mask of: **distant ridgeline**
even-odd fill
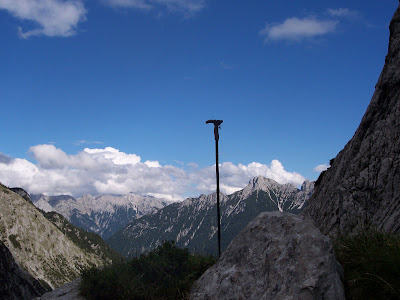
[[[101,195],[99,196],[85,195],[80,198],[75,198],[68,195],[50,196],[46,196],[42,194],[36,195],[30,195],[34,205],[46,212],[50,212],[54,211],[61,214],[70,222],[74,225],[85,230],[99,234],[105,239],[109,238],[113,234],[120,230],[132,220],[140,217],[146,214],[154,212],[170,203],[169,201],[148,196],[137,195],[130,193],[122,196],[108,195]]]
[[[217,255],[217,228],[216,193],[207,196],[202,194],[199,198],[190,198],[178,203],[171,204],[152,214],[146,215],[129,223],[125,228],[114,235],[107,241],[115,250],[127,257],[135,256],[153,249],[165,240],[175,241],[177,246],[187,247],[196,253]],[[291,184],[280,184],[270,179],[260,176],[251,180],[245,188],[231,195],[226,196],[221,194],[221,215],[222,247],[223,251],[235,236],[255,217],[262,212],[269,211],[288,211],[296,214],[301,212],[305,204],[312,194],[314,189],[314,182],[305,181],[300,190]]]

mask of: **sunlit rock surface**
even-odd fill
[[[78,278],[73,281],[69,283],[63,285],[59,287],[53,291],[46,293],[40,297],[39,297],[34,300],[82,300],[86,299],[79,295],[79,290],[80,278]]]
[[[83,250],[75,244],[72,240],[62,233],[58,227],[44,217],[44,215],[34,207],[34,205],[4,186],[0,184],[0,239],[7,247],[18,264],[36,279],[40,281],[42,285],[54,288],[75,279],[79,275],[82,270],[92,266],[100,266],[106,262],[95,254]]]
[[[255,299],[291,299],[295,300],[308,299],[345,299],[341,278],[343,270],[335,258],[330,240],[317,229],[310,220],[305,220],[304,217],[283,212],[266,212],[261,214],[250,223],[231,243],[216,264],[205,272],[195,284],[189,298],[193,300],[218,299]]]

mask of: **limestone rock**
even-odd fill
[[[18,300],[27,299],[31,299],[42,294],[46,291],[44,287],[42,287],[40,283],[27,273],[25,272],[18,266],[8,248],[0,240],[0,299],[14,299]]]
[[[208,299],[250,299],[291,299],[295,300],[308,299],[345,299],[341,278],[343,270],[336,260],[333,251],[329,238],[325,236],[308,220],[301,216],[283,212],[265,212],[256,217],[231,243],[216,264],[205,272],[195,284],[189,298],[193,300]]]
[[[35,299],[36,300],[84,300],[84,298],[83,297],[79,295],[79,285],[81,280],[80,277],[70,283],[65,284],[59,287],[53,291],[47,293]]]
[[[323,233],[332,235],[356,233],[360,228],[371,225],[379,230],[395,232],[400,232],[400,168],[400,5],[390,23],[390,35],[388,53],[386,57],[384,66],[371,101],[354,136],[332,162],[331,166],[319,179],[312,197],[309,201],[304,213],[312,218],[317,226]]]
[[[31,198],[30,200],[30,196],[24,189],[17,187],[13,188],[10,188],[10,190],[17,194],[18,194],[27,201],[31,203],[32,203]]]
[[[17,194],[0,184],[0,239],[9,250],[18,264],[31,275],[42,283],[45,287],[55,288],[74,279],[85,269],[95,266],[101,266],[105,264],[105,261],[94,253],[82,249],[69,238],[61,232],[59,228],[51,222],[39,211],[30,203]]]

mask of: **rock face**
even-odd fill
[[[40,283],[27,273],[22,270],[17,264],[14,259],[7,247],[0,241],[0,299],[13,299],[17,300],[26,299],[31,299],[42,294],[46,291],[41,285]]]
[[[179,247],[186,247],[195,252],[205,254],[217,254],[217,228],[216,193],[208,195],[202,195],[198,198],[189,198],[182,202],[169,205],[155,213],[144,216],[139,219],[134,219],[121,231],[112,236],[108,241],[111,246],[125,256],[134,256],[150,250],[161,244],[165,240],[174,240]],[[222,249],[226,249],[234,237],[253,219],[261,212],[270,211],[288,211],[294,213],[300,213],[304,205],[311,195],[314,189],[314,182],[305,181],[300,190],[292,184],[280,184],[273,180],[259,176],[252,179],[244,189],[227,196],[220,194]]]
[[[18,194],[27,201],[31,203],[32,203],[32,202],[29,195],[25,190],[21,188],[16,187],[14,188],[10,188],[10,190],[17,194]]]
[[[35,299],[36,300],[82,300],[86,299],[79,295],[79,285],[81,280],[80,277],[78,278],[72,282],[63,285],[59,287],[53,291],[43,294],[42,296]]]
[[[389,48],[384,67],[377,84],[375,92],[364,116],[354,136],[332,162],[331,166],[317,182],[315,193],[309,201],[304,213],[312,218],[317,226],[323,233],[333,235],[355,233],[362,227],[371,225],[379,230],[395,232],[400,232],[400,167],[400,5],[392,19],[390,26]]]
[[[309,220],[305,220],[304,217],[283,212],[266,212],[261,214],[250,223],[231,243],[216,264],[205,272],[195,284],[189,298],[193,300],[208,299],[255,299],[291,299],[296,300],[307,299],[345,299],[341,279],[342,268],[335,259],[332,246],[328,237],[324,236]]]
[[[55,288],[76,278],[82,270],[94,266],[101,266],[108,263],[92,251],[90,252],[82,249],[68,237],[54,224],[50,221],[31,203],[27,201],[18,194],[0,184],[0,239],[7,247],[18,264],[41,283],[45,287]]]
[[[74,226],[65,219],[62,215],[55,212],[43,212],[43,215],[52,223],[67,237],[74,243],[87,253],[90,253],[102,259],[105,265],[116,263],[123,261],[123,257],[114,250],[97,234],[89,232]]]

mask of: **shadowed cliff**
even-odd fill
[[[394,232],[400,231],[400,170],[400,5],[390,23],[390,32],[389,45],[384,67],[377,83],[374,94],[365,114],[354,136],[332,162],[330,168],[319,177],[315,191],[303,214],[310,216],[323,233],[332,235],[352,233],[363,227],[372,226],[380,230]]]

